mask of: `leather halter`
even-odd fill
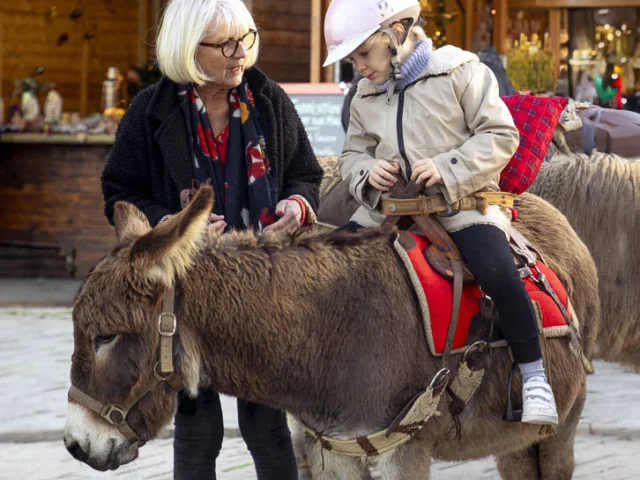
[[[141,446],[145,443],[127,421],[127,415],[144,397],[159,385],[165,382],[178,392],[182,386],[174,371],[173,358],[173,339],[177,326],[177,319],[174,312],[175,298],[175,288],[172,284],[164,293],[162,310],[158,318],[158,330],[160,337],[160,343],[159,360],[154,367],[153,376],[142,389],[140,394],[125,404],[104,404],[83,392],[72,384],[68,393],[68,398],[91,410],[116,427],[133,446]]]

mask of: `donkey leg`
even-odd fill
[[[363,474],[364,462],[358,458],[339,455],[327,450],[321,448],[320,444],[309,437],[305,437],[305,447],[307,463],[311,476],[312,480],[361,480]]]
[[[418,439],[414,439],[390,452],[380,455],[378,462],[378,467],[383,480],[428,480],[430,477],[431,453],[427,445],[426,445]]]
[[[559,425],[558,432],[554,435],[522,451],[497,457],[497,466],[502,478],[506,480],[568,480],[572,478],[574,469],[574,444],[576,432],[581,413],[584,407],[587,390],[583,389],[574,404],[565,421]]]

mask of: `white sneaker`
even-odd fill
[[[554,396],[550,386],[544,377],[537,376],[529,379],[523,384],[523,405],[522,422],[526,423],[544,425],[558,425],[558,416]]]

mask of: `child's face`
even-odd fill
[[[353,64],[356,70],[362,75],[378,85],[385,83],[391,76],[390,54],[387,42],[376,35],[366,41],[351,54],[348,58]]]

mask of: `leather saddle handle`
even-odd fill
[[[458,262],[462,265],[463,283],[474,283],[475,278],[465,265],[459,250],[449,235],[432,215],[426,216],[412,216],[410,224],[402,221],[406,217],[396,216],[387,216],[383,225],[396,226],[408,229],[414,222],[431,243],[423,252],[424,256],[435,271],[443,277],[453,280],[455,271],[460,269],[454,267],[453,263]],[[422,187],[413,181],[406,183],[402,177],[396,175],[397,181],[391,192],[391,198],[414,198],[420,195]]]

